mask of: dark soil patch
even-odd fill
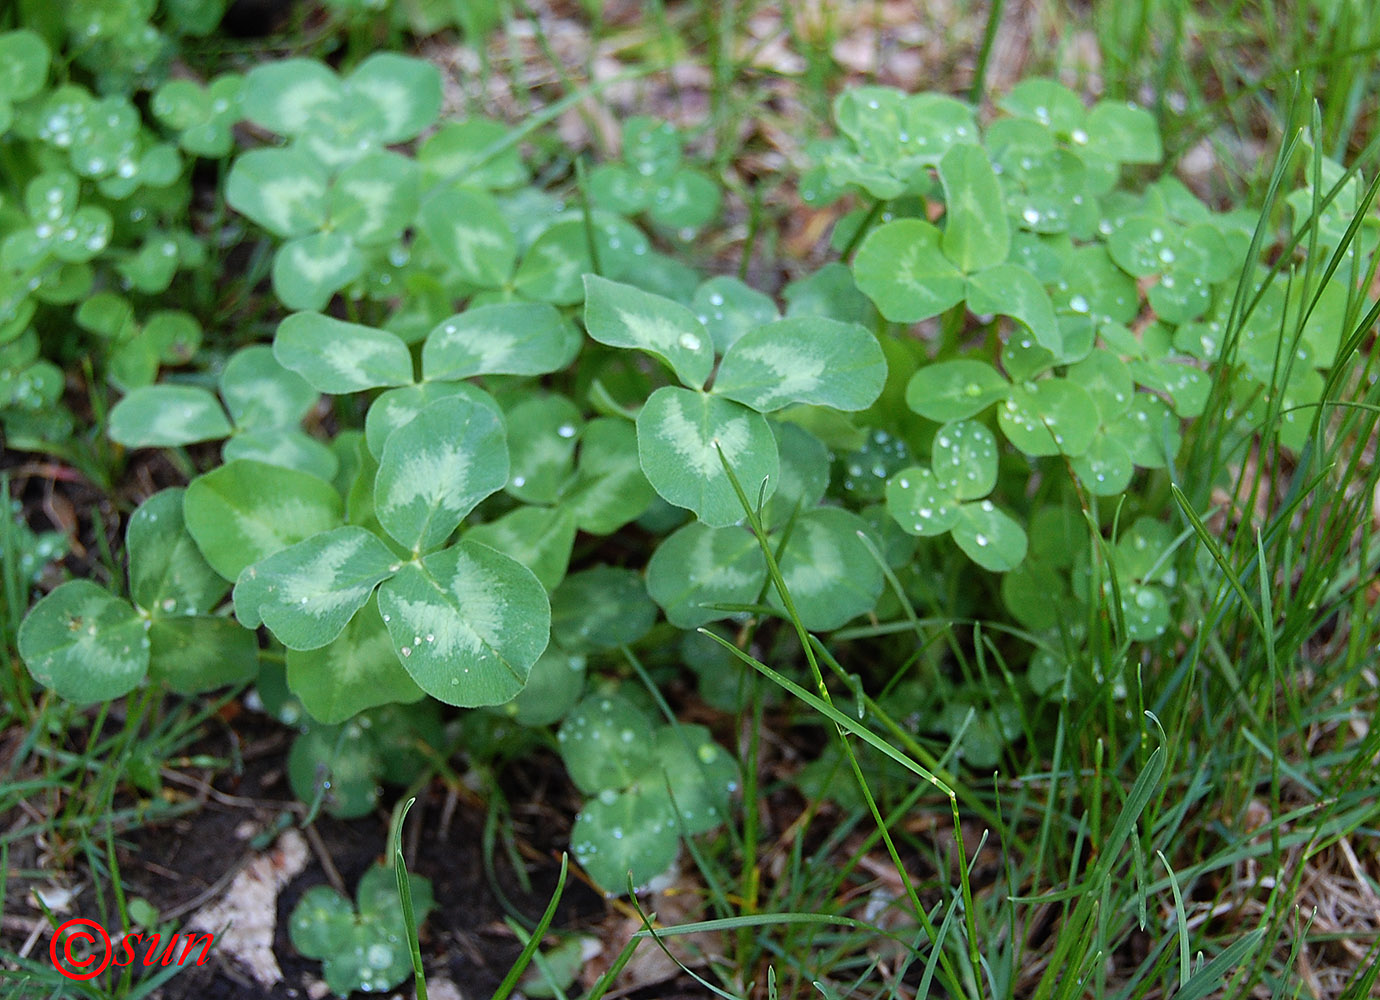
[[[228,756],[232,740],[241,743],[239,773],[224,773],[190,793],[204,801],[202,807],[176,820],[129,834],[120,861],[127,896],[144,896],[163,914],[185,920],[191,912],[222,897],[234,874],[264,851],[251,844],[252,832],[268,829],[286,810],[298,808],[282,771],[291,734],[261,717],[246,715],[202,741],[192,752]],[[482,806],[462,799],[443,822],[446,788],[435,783],[419,799],[410,816],[409,870],[431,879],[437,904],[421,932],[421,949],[428,976],[451,980],[470,998],[491,995],[522,948],[503,920],[506,913],[486,874],[482,848],[485,814]],[[292,909],[308,887],[330,883],[323,856],[352,893],[361,875],[385,854],[389,818],[382,812],[350,822],[318,815],[307,838],[312,847],[309,863],[278,895],[273,951],[285,979],[268,990],[213,949],[206,966],[190,966],[155,994],[162,1000],[293,1000],[311,995],[309,985],[320,981],[320,963],[297,955],[286,930]],[[533,842],[523,843],[531,889],[527,893],[510,865],[501,857],[494,861],[494,878],[501,893],[533,924],[555,888],[566,829],[548,824],[520,826],[519,835],[533,834]],[[569,927],[597,920],[605,914],[604,902],[591,890],[571,877],[554,926]],[[563,774],[544,775],[538,781],[564,782]],[[411,981],[394,993],[411,996]],[[528,775],[516,785],[528,785],[535,776]],[[512,788],[514,799],[529,789]]]

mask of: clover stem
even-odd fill
[[[945,311],[941,320],[938,358],[946,358],[952,356],[957,350],[959,337],[963,331],[967,314],[966,303],[961,301]]]

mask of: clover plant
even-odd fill
[[[572,851],[590,876],[611,892],[622,892],[629,875],[635,885],[642,885],[672,866],[681,837],[711,830],[725,819],[730,794],[737,788],[738,766],[701,725],[667,725],[654,728],[650,717],[634,703],[616,694],[591,696],[572,709],[557,733],[561,755],[575,785],[590,796],[577,818],[571,834]]]
[[[992,122],[954,98],[863,86],[836,99],[837,138],[818,142],[800,192],[818,206],[849,198],[831,240],[840,257],[769,295],[729,276],[708,276],[654,247],[714,219],[719,188],[689,160],[674,127],[638,117],[624,124],[622,160],[540,187],[519,133],[482,118],[442,122],[440,73],[425,61],[380,53],[338,70],[298,57],[201,82],[143,73],[152,122],[127,98],[50,77],[60,42],[20,32],[1,34],[0,118],[17,138],[15,194],[0,205],[0,413],[10,442],[27,447],[68,430],[62,370],[42,355],[55,328],[71,331],[120,397],[108,414],[108,436],[129,450],[225,442],[184,488],[159,492],[136,511],[128,528],[129,601],[83,580],[60,585],[24,619],[19,648],[34,677],[77,702],[119,696],[149,678],[187,692],[254,678],[261,638],[283,663],[258,673],[264,706],[297,705],[289,777],[298,795],[344,817],[373,811],[384,785],[413,781],[447,737],[481,764],[553,741],[585,801],[571,840],[590,877],[612,893],[650,881],[674,864],[682,837],[712,830],[730,810],[737,765],[702,726],[660,725],[621,675],[632,647],[671,644],[710,704],[741,707],[740,669],[708,635],[785,609],[726,466],[748,495],[803,626],[830,633],[868,616],[883,624],[956,594],[963,614],[1013,621],[1028,650],[999,696],[959,676],[897,685],[882,702],[917,735],[952,740],[967,763],[988,769],[1019,734],[1020,700],[1121,680],[1110,663],[1070,677],[1096,608],[1119,597],[1117,625],[1128,642],[1149,642],[1173,629],[1180,540],[1141,485],[1164,494],[1195,421],[1224,392],[1227,447],[1245,445],[1272,410],[1283,446],[1302,447],[1346,318],[1365,296],[1356,282],[1377,242],[1369,219],[1348,265],[1325,274],[1302,250],[1269,266],[1251,257],[1253,220],[1211,210],[1174,178],[1146,179],[1163,155],[1153,117],[1120,101],[1090,106],[1053,81],[1027,81],[1000,100]],[[159,299],[206,256],[187,230],[188,160],[234,158],[223,185],[227,204],[260,229],[278,305],[271,345],[230,343]],[[328,956],[331,988],[382,987],[404,967],[365,962],[381,920],[334,897],[302,909],[301,951]],[[1365,188],[1354,177],[1323,207],[1342,172],[1321,156],[1287,200],[1295,231],[1319,213],[1322,249],[1339,244]],[[173,4],[160,39],[199,27],[188,4]],[[149,6],[130,0],[109,8],[146,25]],[[264,145],[235,151],[239,121]],[[467,709],[445,730],[440,705]]]
[[[623,163],[604,164],[592,171],[589,178],[590,195],[598,205],[626,216],[634,216],[645,212],[652,222],[688,237],[713,219],[718,212],[721,195],[718,185],[703,172],[683,164],[681,137],[669,123],[644,116],[633,116],[624,123],[622,135]]]
[[[215,611],[230,587],[203,558],[183,519],[184,489],[167,489],[146,500],[133,515],[127,531],[130,600],[124,600],[87,579],[64,582],[37,603],[20,625],[18,648],[34,677],[63,697],[83,704],[128,694],[147,676],[178,692],[197,692],[253,678],[258,667],[258,647],[254,635]]]
[[[331,886],[313,886],[306,891],[295,905],[289,921],[289,935],[294,947],[304,956],[322,960],[326,986],[337,996],[346,997],[355,991],[382,992],[398,987],[412,971],[412,960],[406,937],[410,933],[403,916],[395,871],[391,866],[374,865],[366,871],[358,883],[354,905]],[[419,926],[435,905],[430,880],[407,872],[416,922]]]
[[[0,417],[10,447],[62,449],[75,425],[62,404],[61,367],[90,356],[117,389],[152,382],[160,363],[185,364],[200,337],[168,311],[155,311],[144,328],[130,324],[120,293],[154,295],[167,291],[178,273],[205,264],[207,250],[186,225],[190,195],[180,151],[144,121],[129,92],[92,90],[70,78],[74,65],[110,45],[110,53],[91,67],[101,73],[134,72],[113,53],[138,61],[134,39],[155,31],[147,21],[152,5],[138,3],[64,4],[58,20],[42,21],[43,35],[27,27],[0,34],[0,131],[7,149],[7,196],[0,204]],[[74,317],[78,326],[92,333],[93,342],[77,343],[70,333]],[[154,59],[138,69],[139,78],[154,81]]]

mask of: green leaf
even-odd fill
[[[150,679],[179,694],[194,695],[229,685],[242,684],[255,678],[259,671],[259,649],[256,635],[230,618],[208,615],[187,614],[174,617],[154,618],[149,629],[150,653],[148,674]]]
[[[1212,379],[1208,373],[1184,361],[1161,360],[1157,361],[1135,361],[1129,366],[1136,382],[1171,397],[1176,415],[1187,418],[1199,417],[1204,411],[1211,391]]]
[[[938,485],[959,500],[974,500],[986,496],[996,485],[998,466],[996,439],[986,426],[971,420],[962,420],[940,426],[934,439],[932,457],[932,468]]]
[[[1134,472],[1134,466],[1130,455],[1124,444],[1109,434],[1101,434],[1094,438],[1084,453],[1071,460],[1072,469],[1091,493],[1100,496],[1116,496],[1126,491]]]
[[[525,398],[506,414],[507,435],[510,442],[510,478],[505,490],[513,497],[527,503],[549,504],[555,502],[573,472],[573,458],[577,436],[583,424],[579,409],[564,395]]]
[[[621,164],[604,164],[592,170],[587,181],[591,200],[600,207],[624,215],[632,216],[646,209],[650,202],[653,186],[651,181]]]
[[[368,450],[376,458],[381,458],[387,440],[395,431],[409,423],[428,405],[443,398],[459,397],[490,410],[498,420],[503,420],[502,410],[492,396],[476,386],[467,383],[451,382],[424,382],[419,384],[387,390],[379,395],[370,406],[366,416],[365,431]]]
[[[988,501],[960,505],[952,532],[954,540],[968,557],[984,568],[994,572],[1006,572],[1015,568],[1024,560],[1027,549],[1027,538],[1025,532],[1015,520]]]
[[[299,312],[288,316],[279,325],[273,345],[274,356],[282,366],[299,374],[317,391],[332,394],[345,394],[379,387],[408,385],[413,381],[412,359],[405,344],[393,334],[366,326],[342,321],[314,312]]]
[[[1104,349],[1096,349],[1087,358],[1067,370],[1066,377],[1086,391],[1096,405],[1102,422],[1109,423],[1126,411],[1131,402],[1134,386],[1130,369],[1116,354]]]
[[[340,83],[334,72],[316,60],[295,58],[259,64],[246,75],[241,99],[243,112],[246,118],[265,128],[283,135],[293,136],[308,130],[317,111],[339,100],[342,92]]]
[[[1052,378],[1013,387],[1009,399],[998,411],[998,419],[1003,432],[1015,447],[1029,456],[1060,455],[1077,456],[1087,449],[1099,427],[1098,410],[1091,397],[1079,385],[1064,379]]]
[[[713,526],[728,526],[744,518],[743,509],[722,465],[725,459],[751,498],[755,499],[765,479],[765,498],[776,490],[779,462],[774,439],[763,416],[735,402],[668,385],[651,394],[637,419],[638,452],[642,469],[657,493],[670,503],[693,510],[702,521]]]
[[[773,422],[771,426],[777,445],[780,465],[777,488],[767,505],[764,514],[766,524],[771,527],[784,523],[799,510],[808,510],[819,502],[828,488],[830,454],[826,445],[812,433],[799,425],[787,422]]]
[[[102,701],[119,697],[134,689],[146,674],[149,661],[149,640],[145,631],[147,625],[130,604],[89,581],[75,580],[61,584],[41,600],[28,613],[18,629],[17,648],[34,678],[66,700],[82,703]]]
[[[226,181],[226,201],[235,209],[275,235],[285,239],[317,232],[326,221],[328,184],[326,170],[311,156],[293,148],[267,148],[252,150],[237,157]]]
[[[886,359],[875,336],[860,325],[819,318],[800,317],[775,321],[744,333],[725,354],[712,391],[764,413],[794,403],[821,405],[847,411],[859,411],[871,405],[881,393],[887,374]]]
[[[712,178],[698,171],[686,168],[676,172],[666,183],[655,188],[652,193],[649,215],[657,224],[680,231],[697,229],[711,221],[718,213],[722,196],[720,187]],[[682,238],[689,234],[682,231]]]
[[[255,628],[262,623],[289,649],[305,650],[318,649],[336,640],[355,613],[368,601],[376,586],[399,568],[391,551],[373,533],[356,526],[344,526],[303,540],[243,569],[234,587],[235,616],[246,627]]]
[[[913,466],[900,471],[888,481],[886,491],[886,507],[892,517],[907,533],[924,537],[942,535],[953,527],[958,517],[958,505],[952,493],[944,487],[930,469]]]
[[[489,155],[488,150],[508,138],[510,130],[503,123],[483,118],[471,118],[463,121],[449,121],[442,124],[419,148],[417,158],[428,185],[438,181],[457,182],[485,190],[497,190],[519,187],[528,181],[528,172],[523,164],[520,149],[515,143],[496,153]]]
[[[682,152],[680,136],[672,124],[650,116],[637,115],[628,119],[624,126],[622,140],[624,159],[637,175],[645,177],[669,177],[680,164]]]
[[[1157,122],[1150,112],[1131,104],[1102,100],[1096,104],[1088,114],[1086,128],[1086,147],[1089,152],[1121,163],[1140,164],[1159,164],[1164,156]]]
[[[684,384],[692,388],[702,387],[710,375],[713,364],[712,340],[704,326],[688,308],[671,300],[590,274],[584,277],[585,293],[584,323],[589,334],[595,340],[611,346],[644,350],[668,364]]]
[[[304,472],[324,480],[333,480],[338,470],[338,458],[327,445],[300,431],[289,429],[267,429],[234,434],[222,447],[223,462],[246,459]]]
[[[218,400],[206,390],[194,386],[155,385],[136,388],[117,403],[110,413],[108,431],[112,440],[131,448],[158,447],[172,447],[221,438],[231,434],[231,427]]]
[[[580,453],[575,484],[565,494],[562,505],[571,511],[580,530],[598,535],[607,535],[643,514],[657,495],[644,474],[639,459],[637,433],[633,425],[620,419],[604,417],[591,421],[580,436]]]
[[[495,520],[470,528],[463,537],[467,540],[485,545],[511,557],[528,568],[548,591],[555,589],[565,577],[576,535],[575,517],[566,505],[553,508],[524,506],[515,509]]]
[[[396,541],[415,552],[429,550],[443,543],[480,501],[502,488],[508,482],[509,458],[503,422],[487,407],[456,395],[428,404],[414,419],[387,437],[375,485],[375,512],[381,524]]]
[[[780,561],[781,574],[802,622],[810,631],[829,631],[874,608],[883,586],[883,571],[858,533],[868,533],[867,524],[857,515],[837,507],[821,507],[803,513],[795,522]],[[767,596],[774,607],[783,608],[781,598],[774,585]]]
[[[702,283],[695,292],[690,306],[710,334],[716,351],[722,355],[740,337],[749,330],[771,322],[778,318],[778,310],[771,298],[755,290],[736,278],[728,276],[716,276]]]
[[[630,874],[635,886],[643,885],[668,869],[677,858],[679,843],[671,802],[663,784],[649,781],[641,787],[620,793],[611,792],[586,802],[571,830],[571,845],[577,861],[594,881],[613,894],[624,894]]]
[[[1166,632],[1171,622],[1169,601],[1160,587],[1129,583],[1124,586],[1121,595],[1121,605],[1128,639],[1140,642],[1150,642]]]
[[[697,521],[684,526],[662,541],[648,561],[646,587],[651,596],[664,611],[669,622],[680,629],[693,629],[712,621],[727,617],[733,612],[716,610],[714,604],[750,604],[756,601],[766,579],[766,565],[756,539],[751,533],[737,527],[713,528]]]
[[[284,305],[293,310],[319,310],[325,307],[336,292],[361,276],[364,268],[364,258],[350,239],[340,232],[323,232],[292,239],[279,248],[272,266],[272,281],[275,294]]]
[[[1066,259],[1063,277],[1050,295],[1057,311],[1089,316],[1095,322],[1130,323],[1140,310],[1140,297],[1135,282],[1112,261],[1105,248],[1099,245],[1077,247]]]
[[[1212,303],[1212,288],[1201,275],[1187,268],[1177,267],[1162,277],[1160,281],[1147,291],[1147,300],[1161,321],[1177,325],[1187,323],[1203,315]]]
[[[596,794],[604,790],[624,788],[633,783],[644,770],[653,743],[653,728],[645,713],[625,697],[616,695],[591,695],[578,704],[566,717],[557,734],[559,750],[571,779],[579,789],[589,794]]]
[[[1003,264],[973,275],[968,283],[968,309],[975,313],[1008,315],[1029,328],[1037,343],[1059,356],[1064,349],[1064,338],[1056,319],[1051,301],[1042,284],[1025,268],[1013,264]]]
[[[325,959],[340,952],[351,943],[355,932],[353,906],[338,892],[327,884],[308,887],[292,911],[289,926],[289,937],[293,947],[304,956],[317,959]]]
[[[585,686],[586,668],[586,656],[568,653],[554,644],[549,646],[534,665],[524,688],[513,700],[500,707],[500,711],[523,727],[543,727],[559,722],[579,700]]]
[[[294,741],[288,760],[289,783],[300,800],[311,802],[321,793],[326,810],[338,818],[347,819],[367,815],[377,803],[384,769],[373,734],[355,719],[340,726],[311,726]]]
[[[271,346],[258,344],[241,348],[232,355],[220,377],[220,393],[237,428],[241,430],[268,430],[297,426],[318,401],[320,395],[301,376],[281,365],[275,358]]]
[[[49,47],[42,36],[31,30],[22,29],[0,33],[0,102],[13,104],[37,95],[43,88],[46,82],[51,54]]]
[[[957,359],[922,366],[911,378],[906,387],[906,403],[913,411],[928,419],[941,422],[972,417],[1009,394],[1011,386],[994,367],[981,360]]]
[[[330,192],[329,213],[334,228],[361,246],[386,244],[396,239],[408,226],[417,212],[419,200],[419,171],[412,159],[396,153],[384,151],[369,155],[344,167],[335,180]]]
[[[853,267],[856,284],[875,304],[884,317],[892,322],[913,323],[939,314],[963,301],[966,294],[966,282],[963,274],[940,249],[940,231],[924,220],[909,218],[885,223],[872,231],[864,240],[857,253]]]
[[[566,649],[578,652],[607,650],[635,643],[650,631],[656,620],[656,608],[649,596],[640,575],[633,570],[600,565],[566,577],[551,596],[552,627]]]
[[[530,570],[504,554],[473,542],[462,541],[451,547],[406,565],[379,589],[379,607],[404,667],[420,687],[439,701],[464,707],[500,704],[511,699],[522,689],[531,668],[546,647],[550,636],[550,605],[545,591]]]
[[[73,318],[78,325],[100,337],[116,341],[122,341],[135,335],[138,328],[134,315],[133,308],[127,299],[112,292],[100,292],[83,301],[76,310]]]
[[[739,772],[733,757],[714,741],[709,730],[704,726],[678,723],[659,727],[655,734],[655,772],[670,789],[683,833],[691,835],[707,832],[720,825],[729,815],[731,793],[738,788]]]
[[[156,344],[159,359],[163,364],[184,365],[192,361],[201,345],[202,331],[201,326],[193,316],[180,310],[158,310],[148,317],[143,334]]]
[[[212,611],[229,590],[228,582],[220,577],[205,560],[184,525],[183,510],[185,490],[171,487],[155,494],[139,506],[131,517],[126,532],[131,597],[137,606],[159,617],[166,615],[192,615]]]
[[[1161,218],[1152,216],[1134,216],[1127,219],[1107,238],[1107,250],[1114,262],[1132,277],[1143,278],[1165,272],[1177,259],[1179,236],[1176,227]]]
[[[245,567],[309,537],[336,527],[341,523],[342,501],[329,483],[305,473],[247,460],[237,460],[226,464],[190,482],[184,498],[184,516],[187,529],[212,568],[228,580],[235,580]]]
[[[344,722],[367,709],[386,704],[414,702],[424,695],[401,665],[375,601],[370,599],[335,640],[320,648],[309,650],[288,649],[286,656],[287,683],[314,719],[329,724]]]
[[[358,65],[345,81],[344,89],[348,98],[365,102],[373,107],[383,122],[381,141],[390,145],[413,139],[435,122],[440,113],[442,101],[441,75],[437,67],[426,60],[381,51],[370,56]]]
[[[422,350],[422,370],[426,379],[459,379],[488,374],[537,375],[562,370],[574,360],[582,343],[578,330],[549,304],[512,302],[476,307],[442,321],[429,334]]]
[[[1020,82],[1004,97],[997,101],[997,106],[1010,114],[1039,123],[1064,136],[1068,136],[1083,127],[1086,117],[1086,111],[1079,97],[1070,89],[1052,80],[1041,78],[1032,78]]]
[[[1136,466],[1144,468],[1165,468],[1177,453],[1182,441],[1180,422],[1163,401],[1146,393],[1137,393],[1126,413],[1113,424],[1106,427],[1106,433],[1126,448]]]
[[[877,311],[863,292],[848,267],[840,262],[835,261],[826,264],[809,276],[790,283],[781,291],[787,303],[786,315],[790,317],[801,316],[820,316],[844,322],[856,322],[869,327],[876,326]]]
[[[484,191],[463,187],[455,187],[427,199],[419,220],[420,229],[443,260],[463,281],[484,288],[501,287],[512,276],[517,255],[517,243],[511,227],[492,197]]]
[[[945,226],[941,242],[943,253],[967,275],[1003,263],[1010,252],[1010,229],[1001,187],[985,150],[978,145],[958,144],[951,147],[939,162],[939,174],[945,193]]]
[[[615,279],[636,267],[651,250],[647,238],[637,228],[619,217],[597,212],[592,213],[593,225],[589,226],[583,218],[558,221],[546,228],[529,248],[513,277],[513,286],[520,296],[561,305],[574,305],[582,300],[584,294],[583,275],[591,273],[601,273]],[[589,246],[591,231],[599,266],[591,259]]]

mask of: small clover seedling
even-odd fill
[[[244,79],[238,74],[223,74],[204,86],[192,80],[176,79],[166,81],[153,95],[151,109],[156,118],[177,135],[178,144],[185,151],[196,156],[218,159],[228,156],[234,148],[233,126],[241,118],[240,99]]]
[[[355,991],[382,992],[398,987],[412,971],[412,959],[407,941],[408,929],[402,914],[395,871],[391,866],[374,865],[360,878],[354,906],[330,886],[314,886],[305,892],[291,914],[289,932],[293,946],[306,957],[321,959],[326,986],[339,997],[345,997]],[[429,879],[407,873],[416,923],[420,924],[435,904]]]
[[[704,173],[682,164],[681,140],[672,125],[642,116],[634,116],[625,123],[622,139],[625,164],[606,164],[590,172],[589,183],[591,197],[601,206],[624,215],[633,216],[645,212],[654,223],[689,235],[713,219],[718,211],[721,196],[719,187]]]
[[[701,726],[669,725],[654,729],[648,715],[620,695],[595,695],[578,704],[567,716],[558,733],[559,750],[575,784],[590,796],[570,833],[573,852],[590,876],[612,893],[623,893],[630,872],[635,885],[644,884],[668,869],[675,861],[681,834],[693,835],[711,830],[726,819],[730,795],[737,787],[738,769],[730,757]]]
[[[382,783],[409,785],[426,765],[424,747],[435,748],[443,742],[438,706],[431,701],[419,701],[422,692],[410,684],[408,691],[375,690],[364,693],[348,670],[338,681],[335,675],[318,669],[341,664],[288,655],[288,679],[300,693],[303,706],[314,715],[340,722],[309,723],[293,744],[288,761],[288,776],[293,790],[303,802],[313,803],[319,795],[326,810],[339,818],[352,818],[368,814],[378,802]],[[377,655],[381,650],[365,645],[356,649],[355,655]],[[416,704],[379,704],[380,694]],[[404,684],[407,676],[397,669]]]

